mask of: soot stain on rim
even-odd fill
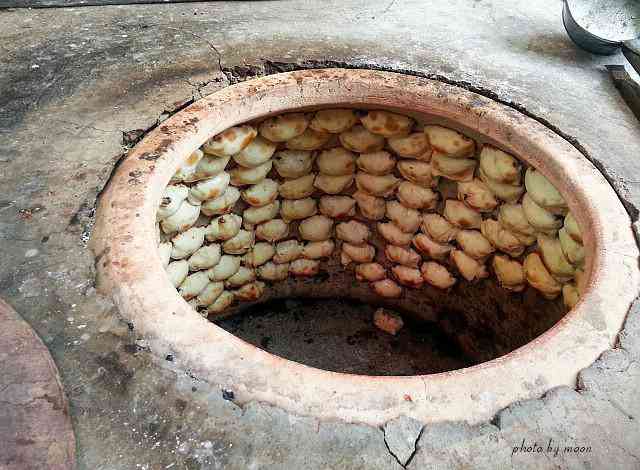
[[[574,149],[534,122],[528,123],[526,118],[513,120],[512,113],[472,93],[423,80],[376,72],[330,70],[321,77],[312,73],[278,75],[255,81],[249,85],[261,90],[259,106],[263,114],[295,108],[358,101],[374,87],[381,95],[373,97],[373,106],[392,106],[399,98],[421,113],[426,104],[429,109],[493,137],[516,154],[528,154],[526,160],[538,167],[554,182],[566,181],[565,191],[571,190],[570,206],[581,209],[581,220],[594,228],[594,233],[588,234],[587,246],[606,250],[597,252],[589,286],[582,302],[551,330],[524,347],[497,360],[457,372],[418,377],[347,377],[311,369],[266,355],[213,329],[207,328],[177,299],[160,294],[156,300],[145,294],[164,283],[154,270],[143,272],[139,260],[132,259],[127,272],[118,262],[152,239],[149,229],[127,225],[131,208],[125,203],[111,207],[103,201],[118,197],[122,178],[115,177],[102,202],[93,244],[94,252],[103,253],[108,245],[114,249],[104,255],[108,262],[98,267],[105,271],[103,290],[109,290],[126,317],[135,320],[160,353],[172,347],[180,352],[182,364],[219,383],[237,385],[241,401],[264,400],[300,413],[378,424],[402,413],[427,421],[462,419],[474,422],[490,418],[497,410],[516,400],[535,396],[556,385],[572,383],[578,371],[593,361],[601,351],[610,346],[637,288],[637,267],[626,258],[638,259],[624,211],[609,186],[579,159]],[[208,137],[243,120],[231,112],[230,103],[239,98],[245,105],[250,98],[241,98],[247,83],[211,95],[195,112],[202,118],[200,129],[194,129],[191,135],[181,135],[178,143],[159,160],[154,172],[142,175],[142,199],[135,208],[143,215],[141,222],[151,224],[150,214],[160,195],[158,186],[164,185],[182,157]],[[598,310],[606,325],[606,330],[595,333],[580,318],[591,309]],[[155,149],[153,132],[123,164],[119,174],[145,162],[132,163],[134,155]],[[401,391],[414,393],[425,398],[410,405],[403,402]],[[310,390],[299,390],[290,382],[303,373]],[[154,313],[168,308],[180,318],[181,324]],[[522,383],[535,383],[541,370],[546,385],[523,388]],[[297,97],[271,96],[287,89],[301,91]],[[617,290],[623,285],[630,287],[611,299],[607,298],[607,289]],[[595,204],[588,202],[584,184],[597,194]],[[575,345],[571,339],[578,331],[583,333],[584,344]],[[599,210],[620,223],[602,226],[604,218]],[[488,382],[496,385],[483,392],[470,395],[469,390],[486,388]],[[208,350],[202,342],[216,341],[216,352]],[[514,123],[530,125],[526,136]],[[339,406],[328,398],[341,397]],[[118,230],[132,233],[119,237]],[[626,255],[613,257],[613,251]],[[347,86],[347,92],[335,84]],[[331,94],[331,101],[321,93]],[[562,359],[555,355],[563,350]],[[574,365],[567,371],[566,363]]]

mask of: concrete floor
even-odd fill
[[[626,204],[635,224],[640,206],[640,126],[615,89],[603,65],[622,62],[622,56],[596,57],[577,50],[562,31],[560,0],[337,1],[320,2],[222,2],[42,10],[0,10],[0,294],[34,327],[54,356],[69,400],[77,441],[79,469],[250,468],[466,468],[640,468],[640,406],[636,390],[640,384],[640,313],[634,305],[616,346],[582,374],[575,388],[555,389],[540,399],[511,405],[488,423],[472,427],[460,422],[426,426],[401,417],[381,429],[292,415],[259,402],[237,407],[229,394],[154,355],[111,303],[95,294],[93,260],[86,247],[96,197],[123,151],[123,132],[147,128],[184,104],[238,80],[287,68],[330,64],[403,70],[452,82],[506,102],[558,130],[600,167]],[[523,448],[537,442],[545,453],[519,451]],[[585,447],[585,452],[563,452],[565,445]],[[0,468],[9,468],[0,448]],[[545,452],[550,440],[559,453]]]

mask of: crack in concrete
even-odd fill
[[[188,30],[185,30],[168,26],[164,26],[165,28],[173,30],[180,32],[184,32],[193,36],[205,42],[214,53],[217,63],[218,68],[221,73],[225,75],[229,83],[233,83],[232,78],[228,73],[227,69],[222,65],[222,55],[218,48],[208,39]],[[162,26],[161,24],[157,26]]]
[[[612,398],[608,398],[608,400],[612,406],[618,410],[623,415],[630,420],[634,420],[635,419],[633,415],[626,411],[617,401]]]
[[[385,8],[381,13],[380,16],[382,16],[389,12],[396,2],[396,0],[391,0]]]
[[[424,431],[426,426],[423,425],[414,442],[413,449],[413,450],[406,463],[404,466],[406,468],[410,465],[419,448],[418,444]]]
[[[56,119],[51,119],[52,122],[57,122],[62,124],[66,124],[74,126],[80,131],[85,131],[83,130],[89,129],[104,133],[115,133],[119,131],[115,130],[108,130],[95,127],[89,124],[83,124],[68,120]]]
[[[402,464],[400,460],[391,449],[387,441],[386,433],[383,426],[382,428],[381,426],[380,430],[382,433],[383,441],[387,450],[387,451],[396,461],[401,467],[406,468],[406,466]],[[414,452],[415,454],[415,449]]]
[[[412,451],[405,464],[403,464],[399,457],[392,451],[388,443],[387,438],[387,432],[384,426],[379,427],[381,431],[383,436],[383,440],[388,451],[390,455],[392,455],[399,465],[406,469],[410,464],[412,460],[416,454],[418,449],[418,443],[423,433],[426,426],[423,425],[417,435],[413,442]]]

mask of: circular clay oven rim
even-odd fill
[[[233,391],[237,402],[244,403],[254,400],[270,403],[299,414],[379,425],[402,414],[427,422],[462,420],[474,423],[491,419],[496,412],[516,401],[536,397],[554,387],[564,385],[574,386],[578,372],[593,363],[602,352],[611,347],[639,287],[638,252],[626,211],[605,178],[571,144],[537,121],[481,95],[441,82],[394,73],[364,70],[326,69],[281,73],[233,85],[200,100],[163,122],[140,142],[120,165],[100,199],[92,244],[98,271],[98,287],[113,298],[122,316],[133,323],[137,332],[147,338],[153,351],[163,358],[171,353],[177,366],[203,380]],[[320,370],[270,354],[242,340],[210,322],[191,309],[168,281],[156,249],[155,216],[162,192],[183,160],[212,136],[227,128],[263,116],[301,108],[339,106],[395,108],[410,113],[433,115],[487,137],[496,144],[539,169],[561,191],[584,231],[585,247],[591,257],[586,268],[589,281],[580,302],[565,317],[538,338],[502,357],[465,369],[423,376],[360,376]]]

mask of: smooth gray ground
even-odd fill
[[[110,303],[94,294],[92,259],[85,246],[95,199],[122,150],[122,130],[144,129],[192,97],[198,98],[250,73],[275,70],[271,62],[309,64],[333,61],[349,65],[414,71],[477,89],[522,109],[572,138],[604,171],[635,217],[640,206],[640,127],[609,80],[603,64],[622,62],[621,57],[597,58],[575,49],[562,30],[560,0],[528,1],[521,0],[375,1],[338,0],[322,2],[225,2],[0,12],[0,294],[20,312],[44,339],[60,369],[71,406],[78,443],[80,469],[179,468],[399,468],[387,447],[391,435],[380,429],[298,417],[256,402],[241,409],[225,399],[216,385],[203,383],[147,351]],[[633,308],[618,347],[581,375],[577,391],[562,387],[541,399],[512,405],[490,423],[473,427],[457,423],[424,427],[409,468],[640,468],[637,389],[640,385],[640,313]],[[513,453],[524,439],[526,445],[549,442],[592,447],[589,453]]]

